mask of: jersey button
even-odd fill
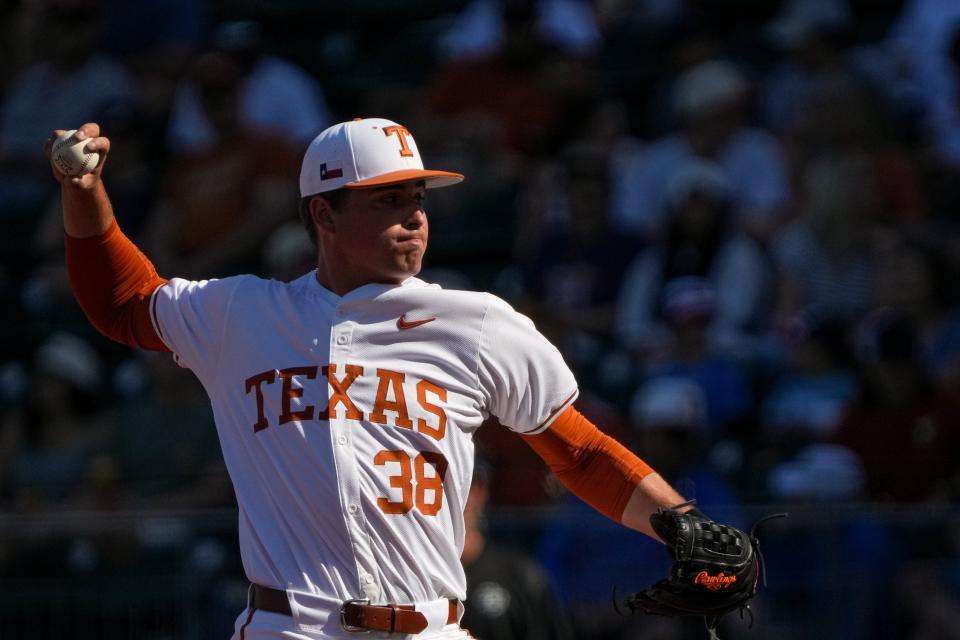
[[[344,335],[338,335],[336,338],[336,343],[339,345],[343,345],[347,343],[347,337]]]
[[[344,435],[339,435],[337,438],[337,443],[341,445],[345,445],[347,442],[347,437]]]
[[[349,506],[348,504],[348,513],[353,514],[357,513],[358,509],[358,505],[354,504],[350,504]]]

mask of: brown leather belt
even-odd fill
[[[340,610],[341,623],[346,631],[383,631],[388,633],[409,634],[417,634],[426,629],[428,622],[423,613],[414,610],[414,605],[371,605],[365,600],[352,600],[344,603]],[[255,584],[252,586],[250,606],[252,608],[283,615],[292,615],[287,592]],[[458,603],[457,599],[450,599],[449,604],[447,624],[457,623],[459,616]]]

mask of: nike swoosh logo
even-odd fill
[[[431,317],[419,320],[410,321],[406,320],[404,313],[397,321],[397,327],[401,330],[405,330],[420,326],[436,320],[436,317]]]

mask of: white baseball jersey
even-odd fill
[[[289,284],[247,276],[198,282],[174,279],[154,292],[151,311],[156,331],[181,364],[194,371],[210,396],[223,453],[239,505],[240,550],[247,577],[254,583],[290,591],[293,611],[318,613],[351,598],[368,598],[374,603],[417,603],[446,598],[465,598],[465,577],[459,560],[464,538],[463,510],[473,472],[473,433],[491,413],[516,432],[533,433],[543,430],[577,397],[576,381],[557,350],[537,331],[531,321],[491,294],[446,290],[411,277],[401,285],[368,284],[340,297],[323,288],[312,272]]]

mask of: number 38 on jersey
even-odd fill
[[[257,418],[252,426],[254,434],[263,431],[275,423],[281,425],[294,421],[329,420],[331,413],[340,411],[345,419],[357,420],[415,430],[439,441],[445,436],[447,417],[442,404],[447,401],[447,390],[423,378],[414,384],[409,403],[405,390],[406,374],[376,367],[377,390],[372,406],[366,413],[350,393],[351,386],[366,372],[363,366],[346,364],[341,372],[336,364],[321,366],[298,366],[264,371],[245,379],[245,392],[255,398]],[[386,473],[391,496],[377,498],[377,507],[386,514],[405,514],[415,508],[424,515],[436,516],[442,508],[443,482],[448,464],[446,459],[441,453],[425,451],[412,455],[402,450],[381,450],[375,456],[372,463]],[[321,385],[318,374],[328,382],[329,404],[323,409],[302,402],[306,385],[312,382]],[[275,393],[280,414],[267,416],[266,401],[269,393]],[[412,418],[407,405],[412,405],[415,410]]]

